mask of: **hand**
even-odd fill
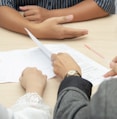
[[[89,32],[86,30],[76,29],[74,28],[66,27],[61,24],[69,22],[73,19],[73,16],[71,15],[67,16],[59,17],[50,18],[39,24],[39,26],[36,24],[35,24],[32,26],[34,30],[30,31],[38,38],[40,38],[44,39],[42,38],[51,39],[60,39],[73,38],[82,36],[87,34]]]
[[[64,79],[64,78],[69,70],[77,70],[81,75],[81,70],[79,66],[71,56],[65,53],[60,53],[58,54],[53,54],[51,60],[52,58],[53,69],[54,67],[54,73],[61,78]]]
[[[48,11],[47,9],[34,5],[29,5],[25,6],[22,6],[18,8],[23,12],[25,13],[23,14],[26,19],[33,22],[38,23],[42,22],[43,21],[48,18],[49,9]]]
[[[47,80],[46,81],[46,76],[42,74],[43,73],[35,68],[26,68],[22,73],[21,77],[20,78],[20,83],[22,87],[27,91],[25,92],[37,92],[41,97],[43,94],[44,90],[46,86]]]
[[[110,66],[111,70],[104,75],[104,77],[108,77],[117,75],[117,55],[112,61],[110,64]]]

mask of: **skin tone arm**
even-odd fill
[[[54,69],[54,73],[58,76],[63,80],[66,75],[68,71],[73,70],[75,70],[79,72],[81,76],[81,70],[79,66],[74,60],[71,56],[65,53],[60,53],[58,54],[53,54],[51,60],[52,58],[52,62]]]
[[[22,87],[26,90],[26,93],[32,93],[36,92],[42,97],[44,92],[45,86],[46,88],[47,81],[47,77],[46,76],[42,74],[43,73],[35,68],[26,68],[23,72],[21,77],[20,78],[20,83]]]
[[[81,70],[77,63],[73,60],[75,59],[71,59],[73,58],[71,57],[67,54],[63,53],[58,53],[60,54],[53,54],[52,56],[52,60],[55,74],[57,75],[62,79],[64,79],[65,76],[69,70],[77,70],[81,75]],[[117,74],[117,55],[112,61],[110,64],[110,66],[111,70],[104,75],[104,77],[116,76]]]
[[[20,13],[13,9],[9,7],[5,6],[1,6],[0,9],[0,27],[2,27],[9,30],[19,33],[27,35],[26,31],[24,29],[25,27],[29,29],[37,38],[46,39],[58,39],[73,38],[82,36],[88,33],[87,30],[75,29],[66,27],[61,24],[69,22],[73,19],[73,17],[72,15],[60,17],[52,18],[48,19],[41,23],[37,24],[33,22],[31,22],[25,19]]]
[[[24,17],[28,20],[30,21],[41,22],[48,18],[52,17],[56,17],[61,16],[72,14],[74,15],[74,19],[71,21],[69,22],[82,21],[98,18],[103,17],[108,15],[108,13],[103,10],[103,9],[98,6],[94,0],[85,0],[77,4],[72,7],[61,9],[48,10],[37,6],[25,6],[20,7],[20,11],[21,9],[24,13]]]
[[[104,77],[108,77],[117,75],[117,56],[111,61],[110,66],[111,70],[104,75]]]

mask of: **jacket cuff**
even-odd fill
[[[92,83],[91,83],[88,81],[78,76],[68,76],[70,77],[65,77],[63,81],[61,83],[58,91],[58,95],[63,89],[70,87],[74,87],[78,88],[84,92],[88,97],[90,99],[92,88]]]

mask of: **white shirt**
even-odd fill
[[[50,119],[51,117],[51,110],[49,106],[45,104],[40,96],[36,93],[28,93],[26,94],[18,99],[18,100],[15,105],[14,105],[10,108],[9,109],[5,109],[5,108],[1,106],[0,109],[0,113],[3,113],[1,114],[0,115],[0,119]]]

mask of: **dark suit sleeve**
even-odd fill
[[[63,81],[60,86],[58,94],[58,98],[55,109],[54,114],[54,119],[116,119],[117,117],[117,79],[113,79],[105,81],[100,85],[97,91],[90,100],[89,96],[91,89],[92,85],[87,81],[79,77],[71,77],[67,79],[64,79],[67,81]],[[84,89],[81,88],[85,87],[84,88]]]
[[[58,92],[58,97],[54,113],[54,119],[78,119],[77,115],[78,113],[78,115],[81,119],[84,118],[80,116],[84,111],[85,110],[86,110],[88,104],[89,104],[91,92],[92,86],[92,84],[88,81],[77,76],[72,76],[67,78],[65,78],[61,84],[59,89]],[[86,117],[86,114],[85,115]]]

